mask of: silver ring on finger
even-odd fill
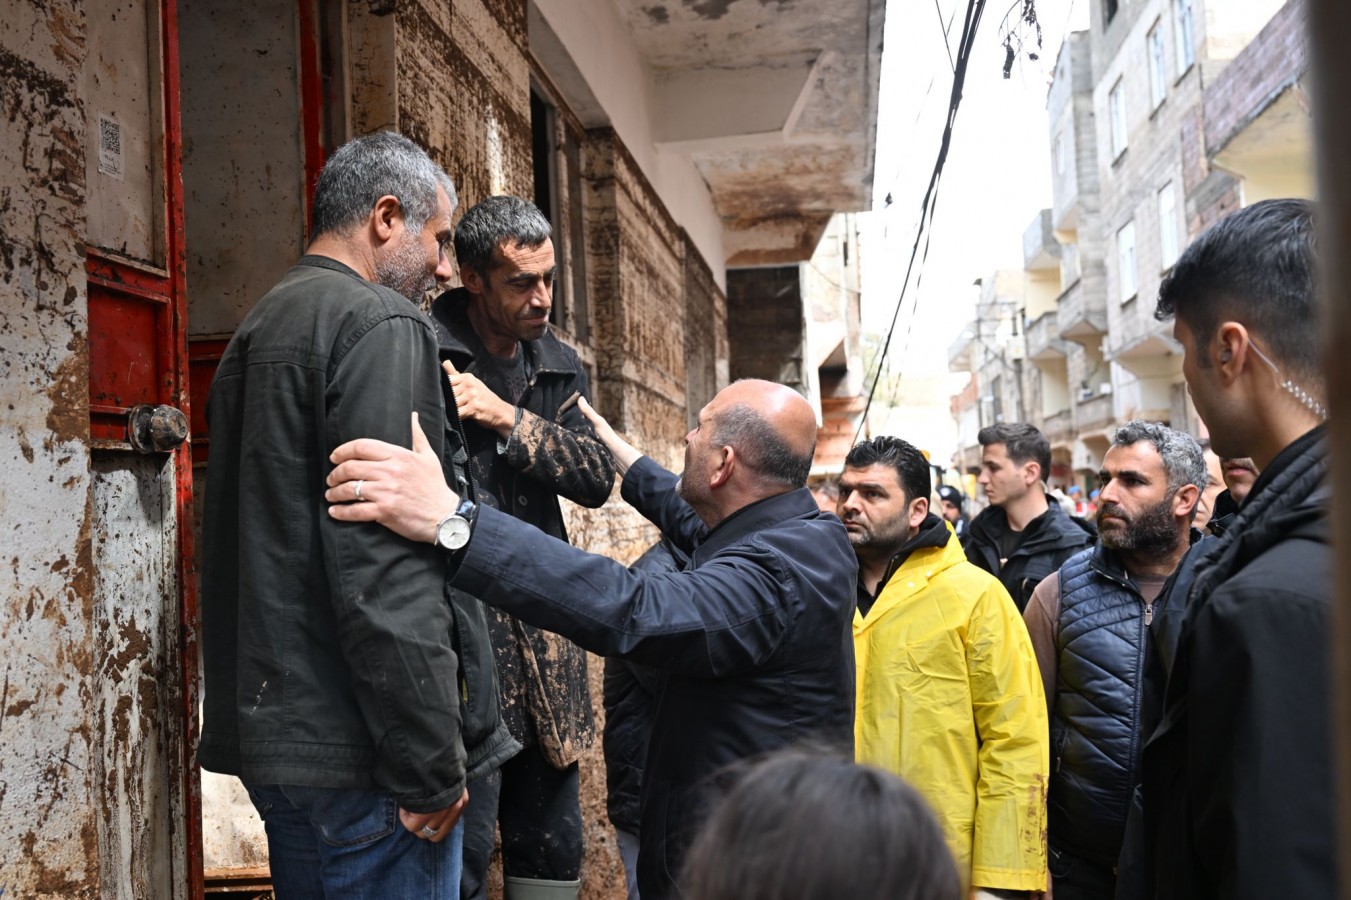
[[[360,479],[355,482],[355,499],[358,503],[366,501],[362,494],[364,479]]]
[[[433,838],[438,834],[438,830],[429,825],[424,825],[419,832],[423,837],[429,839]]]

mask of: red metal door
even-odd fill
[[[176,597],[161,600],[178,606],[163,619],[176,625],[166,658],[178,671],[163,674],[177,683],[162,687],[178,701],[161,712],[167,720],[159,726],[174,736],[168,768],[181,783],[173,786],[171,808],[182,818],[181,829],[169,843],[176,848],[170,861],[175,896],[202,897],[202,880],[199,783],[193,758],[197,736],[197,607],[193,544],[192,466],[186,424],[192,412],[187,365],[186,316],[177,8],[175,0],[150,0],[144,4],[146,45],[144,81],[152,90],[137,100],[134,84],[108,87],[100,101],[123,110],[134,126],[124,131],[119,116],[90,109],[90,129],[98,128],[99,175],[108,178],[114,206],[122,189],[148,204],[153,215],[125,219],[145,224],[147,252],[126,251],[127,243],[118,243],[116,226],[95,227],[87,246],[91,439],[95,449],[114,468],[119,460],[145,455],[172,465],[176,578]],[[145,137],[144,186],[123,172],[124,140],[135,130]],[[113,46],[121,37],[111,20],[91,22],[91,38]],[[139,63],[139,54],[110,47],[105,55],[127,69]],[[90,187],[90,209],[101,203],[99,178]],[[109,82],[122,76],[110,65],[101,75]],[[116,223],[117,210],[107,215]]]

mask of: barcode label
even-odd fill
[[[117,119],[111,115],[100,113],[98,117],[98,171],[120,181],[124,176],[124,163],[122,141],[122,128]]]

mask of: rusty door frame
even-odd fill
[[[87,248],[86,275],[91,295],[98,294],[99,304],[90,303],[91,368],[91,446],[130,451],[123,429],[128,408],[136,400],[167,404],[192,414],[188,372],[185,257],[182,176],[178,20],[176,0],[157,0],[159,13],[159,70],[162,131],[163,188],[160,227],[164,228],[164,268],[143,265],[91,247]],[[176,515],[179,689],[180,704],[175,725],[182,735],[181,780],[185,871],[176,879],[191,900],[203,898],[200,780],[195,760],[198,733],[198,642],[199,624],[194,551],[191,446],[187,441],[170,452],[175,467],[174,500]],[[151,331],[157,340],[141,361],[153,374],[120,398],[95,363],[105,358],[93,320],[106,317],[104,324],[115,326],[119,300],[151,310]],[[135,397],[138,388],[151,395]]]

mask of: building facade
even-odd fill
[[[1094,0],[1088,30],[1068,35],[1059,53],[1047,99],[1053,190],[1052,208],[1039,212],[1024,234],[1024,340],[1017,345],[1029,361],[1020,384],[1027,419],[1052,440],[1054,482],[1092,486],[1116,424],[1135,418],[1159,420],[1202,437],[1206,433],[1186,392],[1181,370],[1182,349],[1172,337],[1172,325],[1152,318],[1159,285],[1189,241],[1230,210],[1269,197],[1314,195],[1304,0],[1223,2],[1196,0]],[[965,359],[956,359],[954,369],[965,370]]]

